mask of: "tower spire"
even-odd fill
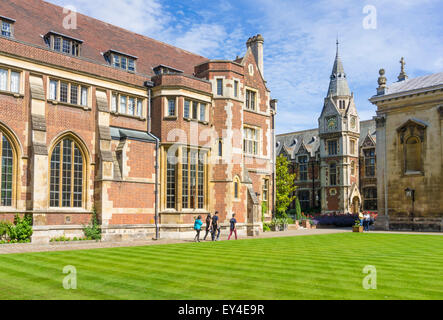
[[[346,75],[339,53],[339,45],[338,36],[337,34],[336,47],[336,55],[332,72],[330,78],[330,83],[328,93],[328,97],[341,96],[350,96],[350,90],[347,82]]]

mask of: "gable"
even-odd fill
[[[375,147],[375,142],[369,134],[368,134],[365,139],[362,145],[362,147]]]

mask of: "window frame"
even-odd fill
[[[243,153],[248,156],[259,156],[261,153],[261,129],[257,127],[248,126],[244,126],[243,129]],[[255,134],[252,134],[251,140],[248,136],[248,131],[255,132]],[[252,149],[252,152],[249,152],[250,149]]]
[[[112,114],[144,119],[143,109],[144,103],[145,98],[120,92],[112,91],[110,95],[109,109]],[[134,110],[133,114],[129,114],[129,103],[132,99],[134,102]],[[125,98],[126,104],[125,108],[125,112],[121,112],[122,102],[121,98]],[[115,101],[115,106],[114,104]]]
[[[1,30],[1,36],[8,38],[12,38],[14,37],[13,26],[14,23],[10,21],[5,20],[0,18]],[[9,26],[9,29],[7,30],[4,29],[5,24],[6,25]],[[10,34],[5,34],[8,33]]]
[[[245,100],[245,109],[251,111],[257,112],[257,91],[253,89],[249,88],[246,89]]]
[[[5,82],[6,86],[5,90],[0,87],[0,92],[13,94],[16,95],[23,95],[23,75],[22,77],[23,72],[20,70],[13,68],[12,68],[5,66],[0,65],[0,70],[6,71],[6,77]],[[14,74],[18,74],[18,82],[17,80],[18,90],[16,91],[12,91],[12,75]]]
[[[18,159],[17,150],[15,142],[9,134],[0,125],[0,208],[12,208],[16,207],[16,197],[18,170]],[[12,163],[10,166],[11,170],[10,175],[10,198],[8,199],[10,203],[4,205],[4,197],[3,199],[4,192],[9,191],[9,187],[5,191],[3,185],[3,180],[5,176],[4,169],[5,159],[3,156],[3,138],[8,142],[11,154],[10,158],[11,158]]]
[[[219,96],[223,96],[224,90],[224,79],[222,78],[217,78],[216,81],[216,95]]]
[[[299,181],[308,181],[308,169],[309,159],[308,155],[301,155],[297,157],[297,162],[299,166]],[[301,159],[306,159],[306,162],[301,162]]]
[[[338,155],[338,143],[339,143],[338,139],[330,139],[332,140],[327,140],[327,144],[328,148],[327,147],[328,152],[328,156],[334,156]]]
[[[367,148],[363,149],[364,164],[365,170],[365,177],[375,177],[376,175],[376,151],[375,147],[370,147],[372,148]],[[368,165],[368,159],[370,163],[370,160],[373,159],[374,163]],[[368,154],[370,152],[373,151],[373,154],[369,154],[369,157]],[[368,174],[368,172],[372,173],[373,170],[373,174]],[[368,170],[368,168],[373,168],[370,170]]]
[[[87,206],[87,186],[88,162],[85,149],[76,137],[68,134],[58,138],[53,144],[48,157],[49,166],[48,175],[48,207],[52,209],[64,210],[68,209],[73,210],[84,210]],[[65,141],[69,140],[71,144],[70,165],[69,183],[70,200],[69,198],[70,206],[64,206],[64,189],[63,185],[64,164],[65,160],[64,156],[65,148]],[[75,149],[76,147],[82,160],[81,165],[82,169],[81,178],[81,206],[75,206],[76,198],[75,200],[76,190],[76,178],[78,182],[78,177],[75,176],[76,170],[76,158]],[[55,170],[57,174],[53,176],[53,171],[52,166],[54,153],[57,147],[59,147],[58,166]],[[58,191],[52,191],[53,182],[53,177],[59,179],[55,180],[58,185]],[[53,192],[58,195],[58,200],[52,197]],[[58,205],[53,205],[53,200],[58,202]]]
[[[337,186],[337,165],[334,161],[333,163],[330,163],[328,167],[329,169],[329,186]],[[332,171],[332,168],[334,168],[334,171]]]
[[[89,101],[90,91],[91,93],[90,87],[86,85],[73,81],[61,79],[52,78],[48,78],[47,100],[51,102],[58,103],[71,106],[80,107],[88,109],[90,108]],[[61,84],[63,83],[67,84],[67,93],[66,95],[67,101],[61,101]],[[71,93],[72,87],[73,86],[77,87],[77,103],[72,103],[72,97]],[[56,84],[55,90],[56,90],[55,94],[55,98],[51,95],[53,94],[51,86],[52,82]],[[86,104],[83,104],[84,100],[86,100]],[[86,90],[86,93],[83,91]]]

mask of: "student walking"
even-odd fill
[[[232,217],[230,221],[230,234],[228,238],[228,242],[229,241],[232,235],[232,233],[235,233],[235,238],[237,241],[237,235],[236,224],[237,222],[235,218],[235,212],[232,216]]]
[[[212,230],[211,226],[212,218],[211,213],[209,213],[206,218],[206,232],[204,238],[205,241],[206,239],[208,234],[211,233],[212,235]]]
[[[217,210],[212,218],[212,241],[219,240],[220,234],[220,228],[219,221],[218,212]],[[218,235],[217,233],[218,231]]]
[[[201,229],[203,222],[201,221],[202,217],[200,216],[199,215],[194,224],[194,228],[196,232],[196,234],[195,239],[194,237],[195,242],[200,242],[200,240],[199,238]]]
[[[364,231],[369,231],[369,226],[371,217],[370,217],[369,213],[366,213],[364,216]]]

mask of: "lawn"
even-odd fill
[[[387,234],[364,234],[344,233],[338,234],[250,240],[176,244],[139,247],[86,250],[79,251],[0,255],[0,299],[443,299],[443,236]],[[65,265],[75,266],[77,271],[77,290],[64,290],[62,283],[65,276],[62,271]],[[366,265],[375,266],[377,271],[377,289],[365,290],[362,285],[363,278],[367,275],[362,272]]]

